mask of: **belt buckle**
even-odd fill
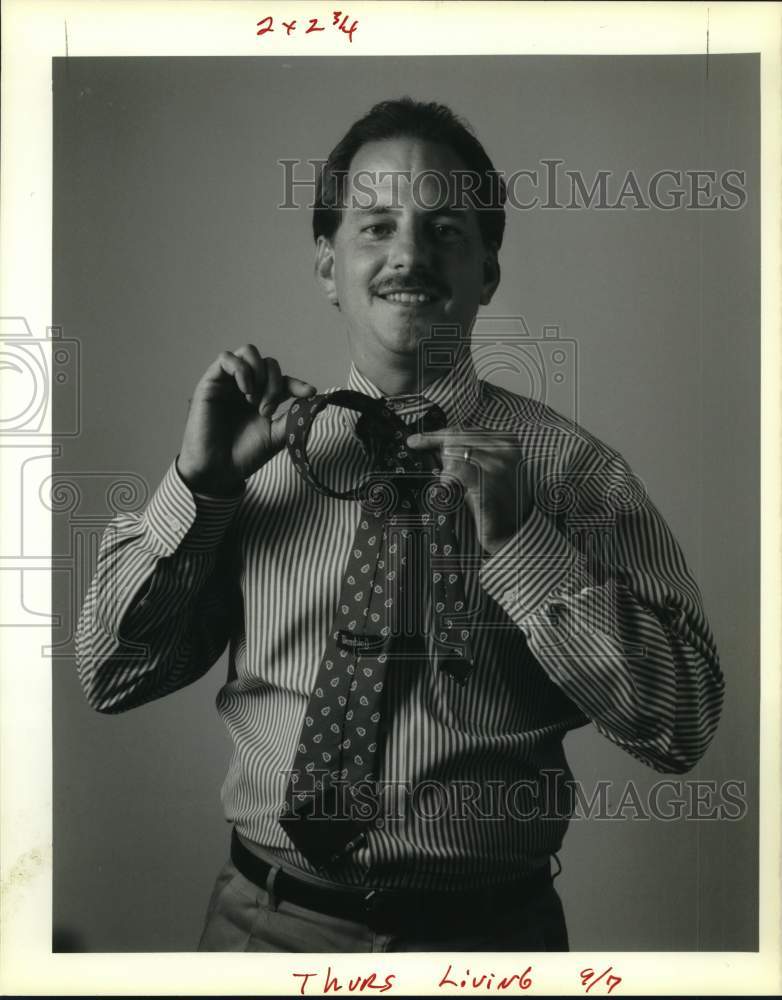
[[[376,910],[379,900],[381,894],[376,890],[370,890],[363,898],[362,900],[364,911],[367,915],[371,915],[376,912]]]
[[[387,898],[387,894],[380,890],[370,890],[362,899],[363,908],[367,924],[375,930],[382,930],[385,925],[388,914],[384,909],[383,904]]]

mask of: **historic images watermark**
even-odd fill
[[[305,775],[289,770],[281,772],[286,783],[293,777],[298,797],[305,795],[313,804],[306,821],[344,817],[364,823],[382,824],[412,820],[428,822],[504,822],[589,820],[594,821],[742,821],[748,812],[746,780],[735,779],[717,780],[664,778],[644,787],[630,779],[621,783],[602,779],[589,787],[562,769],[542,769],[536,777],[506,781],[498,779],[481,782],[465,779],[446,782],[430,779],[414,782],[407,780],[361,781],[353,784],[312,767]]]
[[[566,161],[556,158],[541,158],[533,169],[525,168],[509,172],[491,171],[482,176],[468,169],[456,169],[446,174],[433,169],[414,172],[360,170],[353,175],[348,196],[345,190],[348,171],[333,171],[335,183],[330,197],[324,189],[325,207],[358,209],[366,212],[381,207],[379,198],[382,191],[382,208],[394,210],[401,207],[400,193],[403,189],[419,210],[430,211],[444,207],[461,211],[471,208],[478,211],[494,210],[503,205],[520,211],[541,210],[740,210],[747,204],[746,171],[735,168],[726,170],[665,168],[645,175],[633,170],[619,171],[605,169],[589,173],[567,167]],[[313,209],[316,205],[317,184],[326,159],[279,159],[281,183],[280,209]]]

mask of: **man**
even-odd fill
[[[265,951],[564,950],[569,946],[561,906],[551,880],[550,859],[562,842],[571,806],[562,737],[590,720],[613,742],[657,770],[683,773],[701,758],[718,724],[723,686],[718,657],[697,589],[674,538],[619,454],[545,406],[476,379],[468,342],[479,306],[489,304],[500,280],[498,256],[504,229],[503,188],[480,142],[447,108],[404,99],[376,105],[335,147],[319,181],[314,218],[317,279],[346,325],[351,362],[346,391],[321,395],[252,345],[221,353],[195,388],[180,453],[142,516],[120,516],[107,531],[79,626],[79,673],[90,703],[101,712],[120,712],[176,690],[203,675],[230,642],[229,676],[217,703],[235,744],[222,795],[233,829],[231,856],[215,884],[200,949]]]

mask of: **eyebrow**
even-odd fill
[[[392,206],[380,205],[376,205],[374,206],[351,206],[352,211],[360,215],[379,215],[384,214],[388,215],[393,214],[397,214],[401,209],[390,207]]]
[[[374,215],[390,215],[399,214],[402,208],[379,204],[374,206],[350,206],[350,210],[356,214],[361,216]],[[443,207],[427,208],[423,209],[427,214],[436,215],[446,215],[458,217],[465,217],[468,210],[464,208],[444,206]]]

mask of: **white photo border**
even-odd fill
[[[760,53],[761,86],[761,221],[762,494],[760,772],[760,950],[756,953],[602,953],[535,954],[533,994],[582,995],[578,972],[585,966],[621,965],[623,984],[617,994],[772,994],[782,991],[780,956],[780,788],[782,784],[780,745],[780,440],[780,291],[782,214],[780,210],[782,5],[755,3],[353,3],[346,8],[361,24],[349,46],[336,32],[318,36],[317,51],[306,36],[284,38],[286,55],[493,54],[675,54]],[[378,984],[393,973],[393,995],[435,995],[443,961],[424,954],[319,957],[194,954],[52,954],[52,804],[51,659],[41,654],[49,629],[5,627],[0,634],[0,753],[2,908],[0,987],[7,994],[286,995],[299,993],[292,974],[339,965],[340,977],[376,972]],[[24,316],[37,337],[52,325],[52,58],[64,56],[279,56],[279,46],[259,48],[255,24],[262,16],[287,17],[293,7],[330,19],[334,3],[273,3],[226,0],[5,0],[2,60],[2,203],[0,316]],[[459,967],[490,968],[499,977],[519,972],[514,955],[459,955]],[[5,542],[14,537],[18,499],[4,493],[1,529]],[[49,511],[41,509],[35,528],[42,550],[52,550]],[[33,446],[4,435],[0,459],[8,472],[12,449]],[[51,610],[51,590],[42,586],[35,606]],[[51,451],[48,425],[34,447]],[[9,574],[1,574],[4,601],[10,594]],[[486,994],[468,987],[462,994]]]

